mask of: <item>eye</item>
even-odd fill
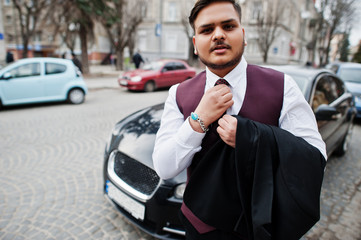
[[[236,27],[232,24],[226,24],[226,26],[225,24],[223,28],[226,30],[232,30]]]
[[[210,28],[205,28],[200,31],[201,34],[208,34],[212,32],[213,30],[213,28],[209,27]]]

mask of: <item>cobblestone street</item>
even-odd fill
[[[322,189],[321,200],[321,219],[313,229],[307,234],[307,239],[324,239],[357,240],[361,239],[361,156],[361,141],[360,137],[361,135],[360,120],[355,125],[352,136],[351,145],[346,155],[342,157],[338,157],[332,156],[328,161]]]
[[[104,197],[102,187],[103,155],[105,144],[115,123],[129,114],[144,107],[162,102],[166,99],[167,91],[158,91],[151,93],[135,93],[116,88],[110,89],[91,89],[84,104],[79,105],[59,104],[49,104],[8,108],[0,113],[0,239],[122,239],[126,240],[153,239],[127,222]],[[303,239],[317,239],[334,240],[361,239],[361,124],[357,123],[354,128],[352,140],[348,153],[343,157],[333,157],[329,159],[323,185],[321,206],[322,216],[320,221]]]

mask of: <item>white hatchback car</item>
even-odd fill
[[[71,60],[56,58],[29,58],[19,60],[5,67],[0,70],[0,106],[24,104],[59,101],[67,101],[73,104],[79,104],[84,102],[88,90],[81,73]]]

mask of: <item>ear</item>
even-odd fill
[[[198,54],[195,42],[196,40],[195,41],[195,37],[194,35],[192,39],[194,48],[194,54],[197,55],[198,55]]]
[[[247,46],[247,41],[245,36],[245,32],[244,28],[242,28],[244,41],[244,46]]]

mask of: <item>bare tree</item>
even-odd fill
[[[23,46],[22,58],[28,58],[28,45],[30,42],[30,40],[36,32],[39,22],[44,21],[44,16],[48,15],[45,12],[49,10],[49,7],[52,3],[52,1],[46,0],[12,0],[13,3],[18,14],[19,20],[20,29]]]
[[[341,30],[341,27],[348,28],[350,22],[353,18],[355,13],[355,9],[354,4],[355,0],[320,0],[320,15],[321,19],[319,21],[319,34],[323,35],[319,35],[320,49],[320,65],[327,65],[328,61],[331,41],[336,30],[340,30],[340,32],[345,32],[346,29]]]
[[[123,69],[123,65],[124,59],[123,52],[125,47],[131,45],[128,41],[132,41],[132,37],[134,34],[139,24],[142,22],[145,11],[146,13],[147,0],[132,0],[134,1],[121,0],[113,1],[109,0],[107,1],[103,1],[104,5],[96,10],[98,10],[97,15],[98,19],[105,29],[117,57],[116,69],[119,70]]]
[[[268,59],[268,54],[269,50],[277,35],[278,30],[282,25],[282,15],[284,8],[285,4],[280,4],[278,0],[276,3],[266,0],[263,5],[264,9],[259,15],[257,20],[256,27],[258,35],[257,43],[262,53],[263,58],[263,62],[266,63]]]
[[[185,35],[186,33],[188,44],[188,58],[187,62],[191,65],[193,65],[196,58],[194,53],[193,38],[194,32],[193,34],[193,29],[191,28],[187,18],[186,15],[183,15],[181,22],[181,23],[183,27]]]
[[[63,41],[72,53],[75,49],[75,45],[78,34],[78,27],[72,22],[72,18],[73,11],[69,11],[69,9],[74,9],[72,5],[73,3],[72,1],[54,0],[55,8],[53,8],[53,11],[49,11],[46,17],[52,24],[53,28],[52,36],[53,36],[54,40],[58,34]]]

